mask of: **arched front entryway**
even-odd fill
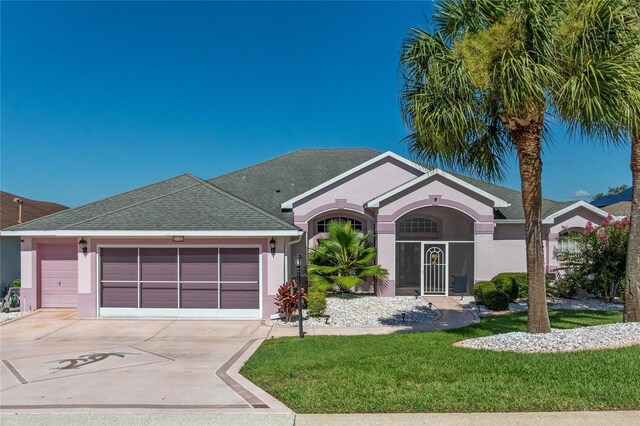
[[[474,219],[455,209],[438,206],[433,206],[412,211],[396,219],[396,295],[462,295],[471,293],[474,281],[475,270],[474,255]]]

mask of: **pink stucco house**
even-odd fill
[[[207,181],[187,174],[9,228],[3,234],[21,237],[22,308],[27,311],[43,307],[75,307],[79,316],[253,318],[267,318],[276,311],[274,299],[278,286],[296,273],[292,258],[297,253],[305,255],[332,218],[347,218],[358,230],[373,231],[378,253],[378,263],[390,271],[389,280],[371,284],[379,296],[411,295],[415,294],[452,295],[470,294],[474,282],[489,279],[501,272],[525,271],[524,220],[520,192],[471,178],[421,166],[392,152],[382,153],[367,149],[303,149]],[[584,227],[588,221],[599,223],[607,213],[586,203],[543,201],[545,255],[549,274],[559,266],[555,256],[565,231]]]

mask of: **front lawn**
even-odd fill
[[[512,331],[526,331],[526,312],[485,318],[478,324],[458,330],[376,336],[323,336],[266,340],[241,370],[242,374],[299,413],[418,412],[547,411],[581,410],[640,410],[640,346],[606,350],[549,354],[524,354],[483,351],[453,347],[452,343],[465,339]],[[550,311],[552,328],[569,328],[622,321],[622,313],[599,311]]]

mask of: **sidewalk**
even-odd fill
[[[140,414],[36,414],[0,415],[0,423],[4,426],[22,425],[45,426],[105,425],[132,425],[145,426],[187,424],[192,426],[223,425],[304,426],[357,426],[361,425],[384,426],[392,424],[396,426],[425,425],[432,424],[443,425],[506,426],[540,426],[557,425],[580,426],[620,425],[631,426],[640,425],[640,411],[612,411],[610,412],[563,412],[489,413],[464,413],[354,414],[317,415],[311,414],[227,414],[205,413],[200,414],[186,413]]]
[[[424,299],[433,304],[433,308],[438,310],[439,315],[431,321],[423,323],[404,326],[353,327],[314,327],[312,326],[304,328],[305,335],[311,336],[318,335],[342,335],[346,336],[361,335],[373,335],[388,334],[408,332],[422,332],[440,330],[461,328],[478,322],[480,317],[472,310],[465,307],[450,297],[442,296],[429,296]],[[266,325],[272,328],[266,338],[276,337],[293,336],[298,336],[298,327],[279,327],[271,325]]]

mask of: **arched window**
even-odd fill
[[[317,222],[317,233],[326,233],[328,230],[328,226],[331,221],[338,221],[347,222],[351,223],[352,229],[357,230],[355,231],[363,232],[363,225],[362,221],[346,217],[333,217],[329,218],[323,219]]]
[[[439,234],[439,223],[436,221],[428,218],[420,217],[414,217],[400,221],[398,225],[398,232],[404,234]]]

